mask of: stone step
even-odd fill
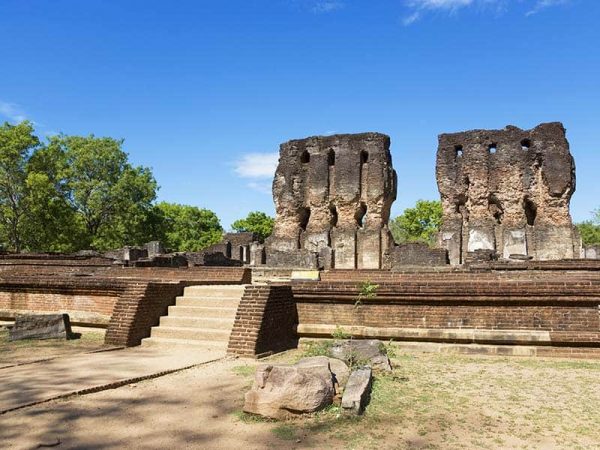
[[[227,341],[221,341],[192,340],[186,339],[166,338],[150,337],[142,340],[142,347],[192,347],[196,349],[219,351],[227,351]]]
[[[234,318],[222,318],[200,317],[186,317],[164,316],[161,317],[159,326],[173,327],[196,328],[227,330],[231,331],[234,322]]]
[[[198,286],[188,286],[184,288],[184,296],[209,296],[213,297],[217,296],[241,298],[245,289],[245,285],[202,285]]]
[[[173,305],[168,307],[168,315],[173,317],[208,318],[229,318],[234,319],[236,314],[237,308],[233,307],[216,307],[194,306],[177,306]]]
[[[232,330],[224,330],[200,328],[160,326],[158,327],[153,327],[151,333],[151,337],[179,339],[199,340],[214,341],[223,341],[228,342]]]
[[[176,297],[176,306],[194,306],[217,307],[223,307],[236,308],[239,306],[240,300],[239,298],[222,298],[216,297],[212,298],[202,297]]]

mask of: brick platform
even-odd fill
[[[0,272],[0,319],[9,320],[19,313],[32,312],[53,312],[68,313],[74,324],[92,326],[107,327],[106,340],[108,344],[130,346],[139,345],[142,339],[149,336],[151,327],[157,325],[161,315],[166,314],[168,306],[174,304],[176,296],[181,294],[185,286],[208,284],[244,284],[250,282],[251,276],[250,270],[242,268],[207,268],[201,267],[185,269],[157,268],[125,268],[100,265],[93,259],[49,259],[39,259],[45,264],[6,264]],[[15,258],[20,262],[28,261],[23,258]]]
[[[472,271],[462,269],[424,272],[336,271],[322,273],[322,282],[300,282],[291,284],[299,318],[298,333],[300,337],[330,337],[336,326],[341,326],[357,337],[374,337],[404,341],[415,341],[531,345],[600,347],[600,273],[593,270],[566,270]],[[357,304],[360,283],[368,280],[379,285],[375,298],[363,299]]]

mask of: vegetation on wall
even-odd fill
[[[432,245],[434,244],[442,222],[442,209],[440,201],[418,200],[414,207],[405,209],[403,213],[390,221],[389,225],[391,233],[397,243],[412,242],[423,242]]]
[[[52,137],[45,144],[35,135],[32,123],[25,121],[16,125],[5,123],[0,126],[0,243],[4,249],[17,252],[25,251],[44,252],[70,252],[86,249],[106,250],[131,245],[140,245],[151,240],[161,240],[173,251],[198,250],[219,241],[223,231],[215,214],[210,211],[191,206],[155,203],[158,186],[150,168],[132,165],[123,149],[123,141],[107,137],[61,135]]]
[[[237,220],[232,224],[232,228],[236,231],[241,232],[251,232],[255,233],[260,241],[262,242],[273,233],[274,219],[263,212],[254,211],[256,212],[250,212],[246,218]]]

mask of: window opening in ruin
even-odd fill
[[[458,158],[463,156],[463,146],[461,145],[456,145],[454,149],[455,151],[455,158]]]
[[[492,214],[497,224],[502,224],[503,215],[504,211],[502,206],[500,202],[495,195],[491,194],[488,199],[488,209]]]
[[[305,232],[310,218],[311,212],[310,208],[306,207],[300,210],[300,228]]]
[[[309,152],[305,150],[302,154],[301,157],[301,162],[302,164],[306,164],[309,163],[310,159],[310,154]]]
[[[529,150],[531,146],[531,141],[528,139],[523,139],[521,142],[522,151],[523,150]]]
[[[495,154],[497,150],[497,144],[493,143],[488,146],[488,152],[491,154]]]
[[[334,205],[330,206],[330,226],[332,227],[336,227],[338,223],[338,216],[337,209]]]
[[[332,167],[333,166],[335,165],[335,151],[333,150],[329,150],[328,157],[328,166]]]
[[[357,225],[362,228],[364,224],[366,217],[367,211],[367,207],[365,203],[361,202],[360,206],[356,212],[355,217]]]
[[[362,152],[361,150],[361,163],[364,164],[368,162],[368,158],[369,158],[368,152],[363,150]]]
[[[527,221],[527,225],[532,226],[536,225],[535,224],[536,217],[537,213],[537,208],[534,202],[529,199],[530,198],[525,198],[524,201],[524,210],[526,217]]]

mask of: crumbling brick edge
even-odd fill
[[[257,357],[296,348],[298,343],[296,329],[298,322],[298,317],[291,287],[287,285],[251,285],[246,288],[237,311],[235,320],[228,346],[228,354],[249,357]]]

